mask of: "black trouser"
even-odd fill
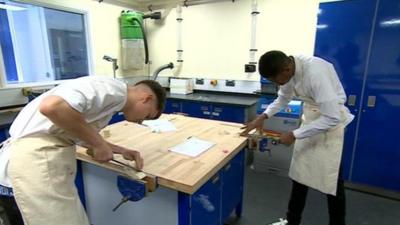
[[[293,180],[292,179],[293,183],[292,190],[290,199],[288,207],[287,218],[289,225],[299,225],[301,221],[301,216],[305,205],[308,189],[308,187]],[[337,195],[335,196],[327,194],[328,207],[329,213],[330,225],[345,225],[345,200],[344,183],[342,179],[339,178],[337,188]]]
[[[4,196],[0,196],[0,204],[3,208],[4,209],[6,218],[3,218],[4,214],[2,215],[2,219],[8,221],[4,224],[8,224],[6,223],[9,222],[10,225],[24,225],[23,220],[17,205],[15,201],[14,197]]]

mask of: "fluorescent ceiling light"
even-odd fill
[[[26,10],[26,8],[17,6],[2,4],[0,2],[0,9],[4,9],[13,11],[17,11]]]

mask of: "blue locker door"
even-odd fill
[[[399,121],[400,111],[400,8],[400,0],[392,0],[390,1],[380,1],[376,21],[366,82],[357,143],[357,150],[355,154],[354,165],[352,176],[353,181],[378,187],[382,187],[391,190],[400,191],[400,134],[399,129],[400,125]]]
[[[355,100],[347,104],[352,114],[356,116],[355,120],[348,126],[346,133],[343,155],[342,168],[343,178],[349,180],[350,171],[353,158],[353,151],[356,127],[358,117],[357,116],[359,110],[360,104],[362,86],[364,77],[368,51],[372,30],[373,18],[376,6],[376,0],[355,0],[353,1],[341,1],[337,2],[321,3],[318,18],[318,24],[316,36],[315,55],[325,59],[334,64],[336,70],[340,78],[349,100]]]

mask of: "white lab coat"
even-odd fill
[[[336,190],[343,145],[344,133],[344,129],[347,124],[351,122],[354,117],[344,105],[346,101],[346,96],[342,86],[332,64],[322,59],[315,57],[295,56],[295,74],[288,83],[280,87],[277,99],[266,109],[265,113],[271,117],[283,107],[287,105],[290,100],[295,97],[304,101],[302,121],[302,125],[297,129],[293,131],[296,141],[294,145],[294,150],[289,173],[290,177],[298,182],[328,194],[336,195]]]

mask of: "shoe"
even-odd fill
[[[286,219],[280,218],[278,222],[270,223],[266,225],[288,225],[288,221]]]

